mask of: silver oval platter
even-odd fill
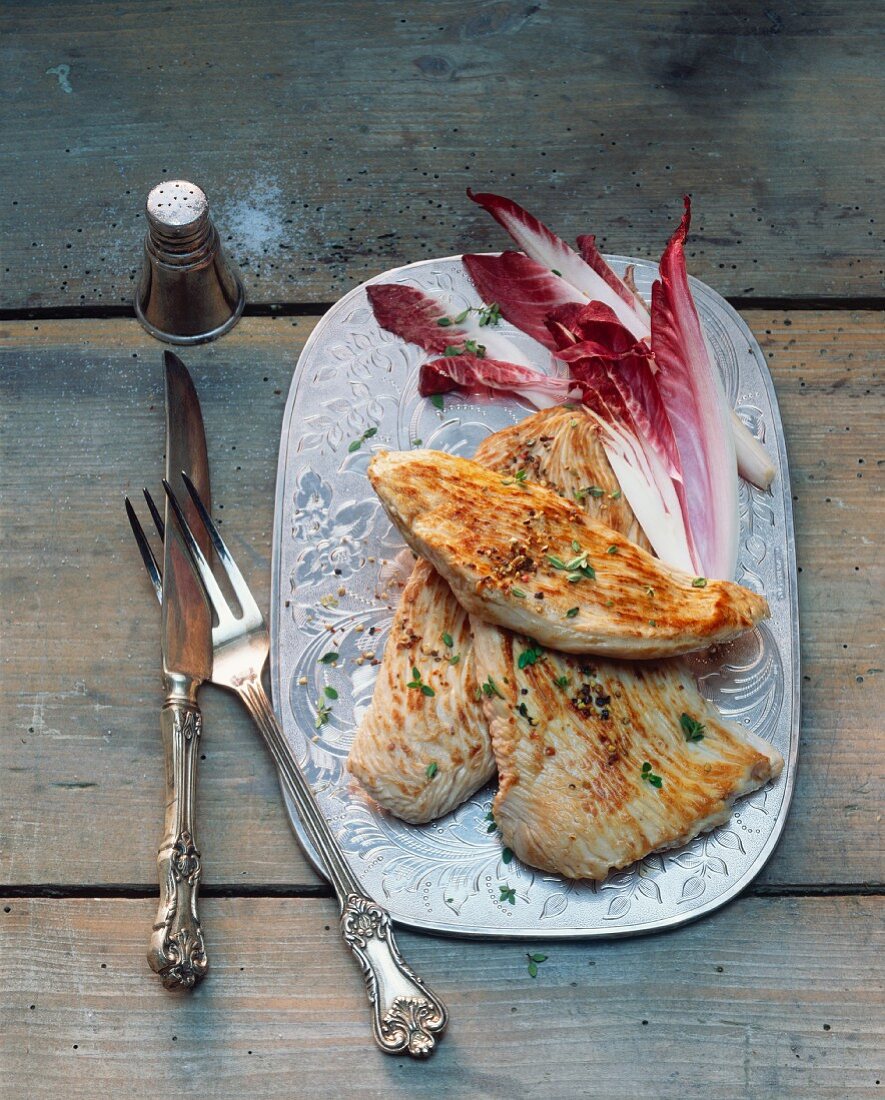
[[[740,482],[741,538],[737,580],[767,597],[773,614],[756,632],[693,662],[702,690],[727,715],[775,744],[787,762],[779,780],[736,804],[729,823],[681,848],[656,853],[599,883],[569,881],[505,859],[500,840],[486,820],[495,788],[486,788],[443,820],[416,828],[379,811],[349,777],[345,765],[350,740],[372,696],[375,671],[410,560],[367,481],[366,470],[373,451],[424,446],[469,456],[485,435],[522,419],[533,410],[515,400],[488,401],[447,394],[440,409],[418,395],[417,378],[425,353],[378,328],[362,285],[346,295],[323,317],[306,343],[293,378],[284,417],[277,479],[271,619],[272,686],[277,712],[351,866],[369,894],[383,902],[401,925],[458,936],[579,938],[632,935],[678,925],[716,909],[744,889],[769,858],[784,826],[795,777],[799,726],[799,661],[796,568],[788,467],[776,397],[762,352],[740,316],[706,284],[691,280],[700,315],[732,406],[767,448],[778,471],[767,493]],[[451,315],[480,303],[458,256],[409,264],[370,281],[409,283],[445,301]],[[657,265],[610,255],[608,261],[620,273],[632,262],[639,291],[648,297]],[[502,321],[502,333],[536,357],[539,346]],[[323,873],[290,803],[286,806],[296,832],[316,868]],[[515,890],[514,904],[500,901],[502,884]],[[319,660],[333,650],[341,656],[333,666]],[[319,716],[319,699],[330,709]]]

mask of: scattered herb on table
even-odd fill
[[[429,399],[431,404],[438,410],[442,411],[444,408],[444,400],[442,394],[432,394]]]
[[[411,441],[413,447],[421,447],[423,443],[422,439],[418,438]]]
[[[506,884],[499,884],[500,896],[498,901],[507,902],[512,905],[515,905],[516,897],[515,889]]]
[[[336,652],[328,652],[319,659],[319,663],[326,665],[334,664],[339,658],[339,654]]]
[[[705,732],[705,725],[692,717],[686,713],[682,713],[680,719],[680,723],[687,742],[699,742],[704,738]]]
[[[478,322],[481,327],[494,326],[500,323],[501,319],[501,313],[500,308],[497,302],[493,302],[488,305],[478,309]]]
[[[495,819],[493,811],[489,810],[485,816],[485,821],[489,822],[486,832],[490,834],[496,832],[498,827]]]
[[[502,851],[502,861],[505,865],[509,865],[512,861],[514,859],[512,850],[508,847],[504,847]]]
[[[314,727],[318,729],[326,723],[331,715],[332,711],[331,707],[320,698],[316,701],[317,713]]]
[[[339,699],[339,694],[335,688],[329,685],[324,687],[324,693],[327,698],[333,701]]]
[[[548,960],[548,955],[540,953],[525,953],[529,961],[527,969],[530,977],[536,978],[538,974],[538,965]]]
[[[652,786],[659,789],[662,787],[662,777],[653,773],[651,764],[648,762],[642,763],[641,774],[641,778]]]

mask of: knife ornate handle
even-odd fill
[[[376,1043],[387,1053],[406,1054],[421,1058],[430,1054],[447,1023],[447,1011],[443,1003],[411,969],[403,959],[396,944],[388,911],[364,895],[316,801],[314,793],[289,748],[258,673],[231,684],[248,709],[285,781],[307,832],[321,856],[341,907],[340,925],[342,937],[360,964],[373,1014],[373,1032]]]
[[[170,677],[169,692],[161,712],[161,727],[164,747],[167,799],[164,837],[158,851],[160,902],[147,956],[150,968],[161,976],[165,989],[176,990],[192,988],[206,973],[208,965],[202,930],[197,911],[197,902],[201,873],[201,857],[194,837],[194,811],[197,763],[202,725],[201,711],[195,700],[196,685],[183,678]]]

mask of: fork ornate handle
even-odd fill
[[[447,1022],[446,1007],[403,960],[395,941],[388,912],[365,895],[345,860],[339,846],[315,800],[314,793],[293,757],[277,720],[259,674],[232,685],[248,709],[284,778],[308,835],[321,856],[341,906],[340,926],[343,939],[356,957],[364,976],[368,998],[373,1010],[373,1030],[376,1043],[387,1053],[406,1053],[420,1058],[429,1055]]]
[[[196,769],[202,725],[201,712],[193,697],[196,685],[172,685],[161,712],[161,725],[166,766],[166,788],[167,800],[164,836],[157,856],[160,890],[160,902],[147,956],[150,967],[161,977],[165,988],[175,990],[192,988],[206,973],[208,965],[202,930],[197,911],[197,902],[201,873],[201,858],[194,836],[194,812]]]

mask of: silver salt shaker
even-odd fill
[[[205,193],[195,184],[182,180],[168,180],[157,184],[148,195],[146,206],[148,230],[144,244],[144,261],[135,296],[135,312],[142,325],[156,338],[172,344],[189,345],[213,340],[231,329],[242,314],[245,298],[240,278],[229,264],[222,248],[217,231],[209,216],[209,205]]]

